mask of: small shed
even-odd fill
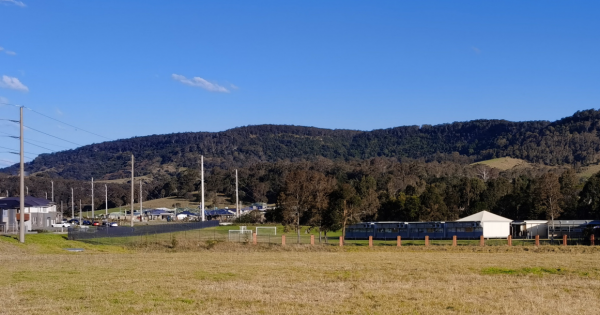
[[[507,238],[510,233],[510,225],[513,220],[491,213],[487,211],[482,211],[458,220],[456,222],[470,222],[479,223],[483,230],[483,236],[486,238]]]
[[[548,237],[548,220],[524,220],[522,221],[516,221],[512,222],[512,234],[514,238],[533,238],[537,235],[544,239]]]

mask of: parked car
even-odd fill
[[[110,225],[110,227],[118,227],[118,224],[115,222],[111,222]]]
[[[82,225],[92,225],[92,222],[88,220],[83,220]]]
[[[93,222],[92,225],[95,226],[99,226],[102,224],[99,222]]]
[[[52,227],[70,227],[70,224],[66,222],[59,222],[61,223],[56,223],[52,224]]]
[[[72,219],[67,222],[71,224],[77,225],[79,224],[79,220],[75,219]]]

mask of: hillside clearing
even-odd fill
[[[518,167],[532,167],[529,163],[523,160],[509,157],[504,157],[500,158],[492,159],[474,163],[471,165],[483,164],[481,165],[486,165],[490,167],[500,169],[498,170],[504,171]]]

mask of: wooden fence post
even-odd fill
[[[314,245],[314,235],[311,234],[310,239],[310,244],[313,245]]]
[[[594,246],[595,244],[595,236],[593,233],[590,237],[590,242],[591,246]]]
[[[563,236],[563,244],[562,244],[563,246],[567,246],[567,236],[565,233]]]
[[[397,238],[397,247],[401,247],[401,236],[398,235]]]
[[[285,246],[286,244],[286,236],[284,235],[282,235],[281,242],[282,246]]]
[[[339,246],[342,247],[343,247],[344,241],[343,236],[340,236],[339,239]]]
[[[507,239],[507,244],[508,246],[512,246],[512,235],[509,235]]]
[[[485,240],[483,235],[481,235],[480,238],[480,246],[483,246],[481,247],[485,246]]]
[[[254,231],[252,234],[253,238],[253,244],[256,245],[257,243],[257,235]]]
[[[535,238],[535,246],[538,247],[540,246],[539,235],[536,235]]]
[[[452,246],[455,247],[457,246],[457,236],[455,235],[453,235],[452,242]]]
[[[428,247],[429,245],[429,237],[427,234],[425,237],[425,246]]]
[[[369,246],[370,248],[373,247],[373,237],[371,236],[369,236]]]

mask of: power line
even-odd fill
[[[9,151],[0,151],[0,153],[8,153],[17,155],[21,155],[20,154],[19,152]],[[23,156],[29,159],[35,159],[35,158],[28,156],[25,155]]]
[[[18,150],[6,147],[0,146],[0,148],[14,151],[20,151]],[[34,154],[39,155],[40,153],[29,152],[25,152],[25,153],[30,154]]]
[[[74,144],[78,146],[83,146],[81,145],[73,142],[44,132],[28,126],[23,125],[26,129],[27,130],[32,130],[43,134],[60,140]],[[9,121],[14,123],[18,124],[21,122],[17,120],[5,119],[0,119],[1,120]]]
[[[23,127],[25,127],[32,130],[46,135],[60,140],[74,144],[78,146],[82,146],[82,145],[75,143],[71,141],[60,138],[61,137],[54,136],[50,134],[46,133],[42,131],[40,131],[31,127],[25,126]]]
[[[26,143],[43,149],[48,150],[53,153],[56,152],[51,149],[47,148],[31,143],[27,141],[23,141]]]
[[[47,118],[61,123],[74,128],[77,130],[80,130],[93,135],[109,140],[111,140],[111,139],[95,133],[75,126],[64,122],[46,115],[39,112],[35,110],[24,106],[24,108],[25,108],[38,114]]]
[[[29,141],[32,141],[44,144],[58,147],[66,149],[70,149],[69,148],[41,141],[37,140],[29,139]],[[2,137],[8,137],[16,139],[19,139],[19,137],[8,134],[9,133],[0,132],[1,133],[6,134]],[[43,148],[52,152],[56,152],[52,150],[47,148],[45,148],[40,146],[29,142],[27,141],[23,141],[25,142],[38,147]],[[0,136],[2,136],[1,134]]]

